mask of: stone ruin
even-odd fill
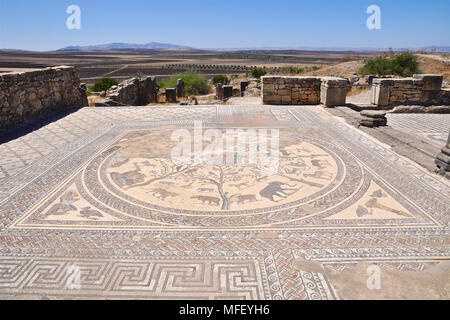
[[[165,91],[166,102],[169,103],[176,103],[177,101],[177,89],[175,88],[166,88]]]
[[[261,77],[262,87],[262,99],[265,104],[296,105],[316,105],[320,103],[321,98],[320,94],[321,88],[321,78],[313,77],[293,77],[285,76],[287,77],[273,76],[266,76]]]
[[[77,67],[63,66],[25,72],[17,72],[0,74],[0,131],[13,128],[33,120],[38,116],[49,114],[62,109],[70,107],[81,107],[88,106],[86,91],[86,85],[80,83],[79,71]]]
[[[346,97],[349,89],[349,85],[347,80],[343,78],[331,77],[325,77],[321,79],[320,100],[321,104],[327,107],[337,106],[346,104]]]
[[[440,88],[442,87],[443,77],[438,75],[417,74],[410,78],[377,78],[373,79],[371,103],[383,108],[399,105],[423,105],[427,106],[432,105],[450,105],[450,90]]]
[[[185,89],[185,83],[183,79],[179,79],[177,80],[176,91],[176,96],[179,98],[184,98],[186,96]]]
[[[249,85],[249,82],[247,81],[244,81],[240,82],[240,91],[241,97],[244,97],[245,95],[245,93]]]
[[[335,77],[296,77],[266,76],[262,78],[262,99],[265,104],[292,105],[316,105],[321,104],[327,107],[345,105],[347,92],[350,88],[350,83],[347,79]],[[415,75],[410,78],[368,78],[368,81],[372,83],[371,103],[379,107],[379,109],[388,109],[398,105],[420,105],[427,106],[450,105],[450,89],[442,89],[442,76],[436,75]]]
[[[141,78],[134,78],[123,81],[118,86],[114,86],[109,90],[106,93],[105,99],[96,102],[96,106],[144,106],[150,103],[157,102],[158,92],[157,83],[155,77],[145,77]]]
[[[228,99],[233,97],[233,86],[231,85],[225,85],[227,86],[223,86],[223,99]]]
[[[224,99],[224,95],[223,86],[221,83],[217,83],[219,84],[216,84],[215,88],[216,90],[216,94],[215,98],[218,100],[222,100]]]

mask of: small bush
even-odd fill
[[[229,80],[227,76],[222,75],[218,75],[213,78],[213,83],[215,84],[219,84],[219,83],[223,85],[227,85],[229,82]]]
[[[267,73],[267,71],[261,68],[256,68],[251,71],[251,76],[255,78],[260,79],[261,77],[266,75]]]
[[[359,70],[359,73],[363,75],[371,74],[376,75],[396,75],[406,77],[412,76],[413,74],[420,73],[419,68],[419,64],[415,55],[410,52],[404,52],[399,54],[392,58],[381,57],[377,57],[370,59],[366,62],[365,66]]]
[[[307,68],[307,71],[315,71],[320,70],[321,67],[319,66],[311,66]]]
[[[284,67],[280,68],[280,72],[283,74],[300,74],[304,72],[305,70],[303,68],[294,66],[290,66],[288,67]]]
[[[169,80],[165,81],[158,82],[158,88],[175,88],[177,83],[177,79],[183,79],[185,84],[185,90],[187,95],[195,95],[208,94],[210,90],[210,87],[206,78],[201,74],[197,73],[194,71],[187,71],[189,72],[180,73],[173,75]]]
[[[91,92],[100,92],[109,90],[112,86],[117,85],[118,85],[118,83],[115,79],[109,78],[104,78],[99,82],[95,83],[90,89]]]
[[[146,76],[141,72],[138,72],[131,77],[133,78],[142,79]]]

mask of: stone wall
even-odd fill
[[[442,76],[434,75],[415,75],[410,78],[381,78],[373,79],[372,90],[371,103],[383,107],[394,106],[403,104],[422,105],[448,105],[448,91],[441,89],[442,83]]]
[[[157,83],[154,77],[145,77],[140,79],[136,78],[129,79],[124,81],[117,86],[113,86],[106,94],[106,101],[110,100],[114,102],[109,105],[115,106],[119,105],[128,106],[143,106],[153,102],[157,102],[158,92]]]
[[[302,105],[316,105],[320,103],[321,78],[313,77],[283,77],[265,76],[261,78],[262,84],[262,96],[264,104]]]
[[[13,128],[31,121],[38,116],[51,113],[58,110],[68,107],[82,107],[88,105],[86,93],[86,87],[80,85],[79,71],[76,67],[61,66],[34,71],[24,72],[6,73],[0,74],[0,131]]]

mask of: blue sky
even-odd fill
[[[383,48],[418,47],[433,45],[450,46],[450,0],[300,0],[172,0],[168,1],[142,0],[0,0],[0,48],[12,48],[32,50],[52,50],[71,45],[89,45],[116,42],[145,43],[155,41],[205,48],[244,47],[379,47]],[[73,3],[81,7],[81,30],[70,30],[66,29],[67,7]],[[374,4],[381,8],[382,30],[371,30],[366,27],[367,7]]]

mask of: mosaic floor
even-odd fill
[[[412,134],[433,144],[440,148],[446,144],[448,136],[448,132],[450,131],[450,114],[388,114],[389,125],[395,129],[407,132],[407,133]]]
[[[410,298],[449,299],[450,281],[450,239],[448,231],[450,200],[450,182],[431,174],[374,139],[333,116],[320,107],[213,106],[203,107],[82,109],[37,130],[1,145],[0,208],[0,299],[55,299],[78,298],[107,299],[327,299]],[[194,121],[202,120],[203,129],[224,133],[232,129],[238,137],[244,129],[279,129],[278,168],[270,173],[259,163],[226,164],[208,163],[175,163],[171,153],[178,144],[171,138],[175,129],[195,137]],[[382,288],[374,291],[367,288],[367,269],[376,265],[381,271]],[[227,149],[218,158],[233,153]]]

